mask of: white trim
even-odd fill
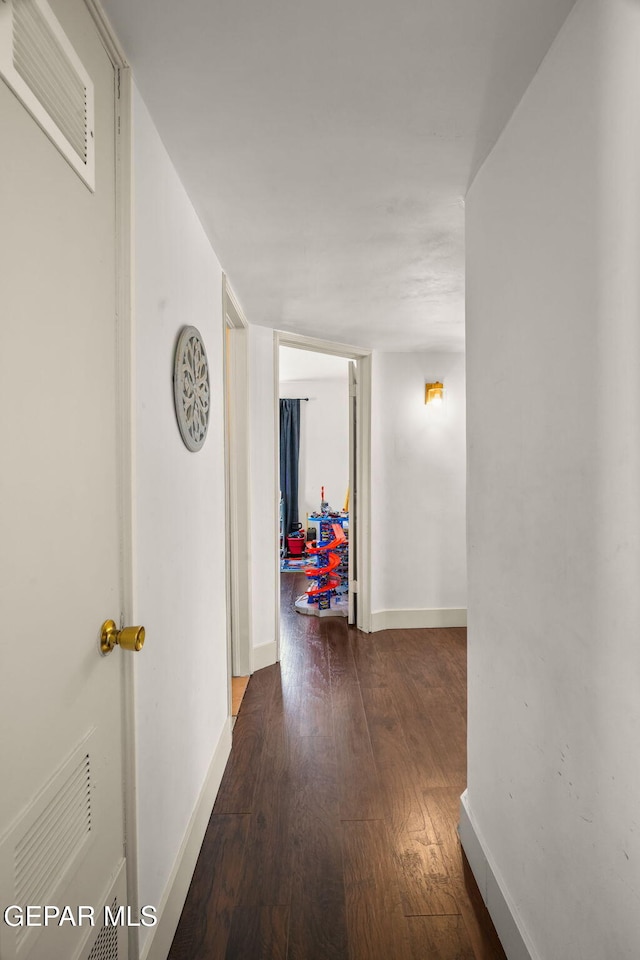
[[[158,908],[158,924],[153,928],[141,954],[141,960],[166,960],[175,934],[217,794],[231,749],[231,717],[225,723],[206,778],[190,820],[182,843]]]
[[[237,329],[244,328],[248,328],[248,322],[238,299],[229,283],[227,276],[223,272],[223,287],[225,320],[229,320],[231,326]]]
[[[129,67],[114,63],[116,73],[116,195],[117,319],[119,453],[119,495],[121,550],[121,626],[136,623],[134,570],[135,478],[134,444],[135,434],[134,390],[134,323],[132,297],[133,227],[132,140],[132,79]],[[135,661],[133,657],[122,658],[123,695],[123,794],[127,891],[127,903],[137,917],[139,907],[138,868],[137,765],[135,691]],[[137,960],[139,953],[139,929],[132,927],[128,929],[129,960]],[[117,41],[106,42],[106,19],[95,21],[108,53],[117,55]],[[94,4],[88,4],[90,11],[94,16]]]
[[[372,396],[372,355],[368,353],[356,358],[357,373],[356,384],[356,435],[357,509],[356,524],[358,573],[357,578],[357,602],[356,606],[357,618],[356,626],[361,630],[368,633],[372,631],[371,590],[371,422]]]
[[[398,609],[375,611],[371,613],[371,632],[388,629],[439,628],[456,627],[465,627],[467,623],[467,608],[425,608],[423,609]]]
[[[249,424],[250,415],[248,359],[248,323],[224,273],[223,276],[223,331],[225,436],[226,576],[227,608],[232,614],[227,619],[227,629],[229,657],[229,698],[231,698],[231,676],[246,676],[252,672],[251,572],[251,509]],[[227,332],[230,332],[230,351],[227,350]]]
[[[365,632],[371,632],[371,473],[371,350],[350,345],[331,342],[276,330],[274,334],[274,455],[276,488],[279,492],[279,347],[283,346],[336,356],[357,361],[357,468],[359,480],[356,529],[358,540],[357,550],[358,566],[357,628]],[[276,592],[276,637],[279,644],[280,628],[280,593],[279,588]],[[276,584],[280,583],[279,529],[276,533]],[[279,503],[277,514],[279,526]]]
[[[278,656],[278,645],[275,640],[253,647],[253,667],[254,671],[260,669],[270,666],[277,662]]]
[[[86,6],[95,23],[102,41],[112,61],[116,67],[126,68],[129,66],[122,46],[105,12],[100,0],[84,0]]]
[[[332,342],[283,331],[275,331],[278,339],[278,345],[298,349],[356,360],[371,355],[371,350],[346,344]]]
[[[135,482],[134,343],[134,325],[132,280],[133,264],[133,243],[132,76],[123,48],[99,0],[83,0],[116,72],[115,98],[116,146],[116,276],[118,409],[119,502],[121,549],[121,625],[137,623],[135,605]],[[122,657],[123,798],[125,833],[126,900],[134,916],[138,916],[139,905],[138,860],[137,773],[135,690],[135,661],[133,657]],[[128,927],[128,960],[139,960],[139,928]]]
[[[280,547],[280,481],[279,438],[280,422],[279,409],[279,355],[280,337],[277,331],[274,331],[273,344],[273,369],[275,402],[274,407],[274,474],[275,478],[274,491],[276,524],[275,547],[275,614],[274,618],[275,654],[275,662],[280,662],[280,624],[281,620],[280,595],[281,562]],[[254,651],[254,665],[257,659]]]
[[[459,837],[482,896],[507,956],[508,960],[541,960],[526,931],[482,837],[473,819],[469,804],[468,790],[461,795],[460,810]]]
[[[233,639],[231,618],[232,604],[231,517],[231,507],[229,441],[228,392],[227,355],[227,332],[225,277],[223,272],[222,277],[222,346],[223,368],[223,405],[224,427],[224,482],[225,504],[225,589],[226,611],[227,666],[228,670],[227,685],[227,713],[229,717],[232,713]]]
[[[357,620],[357,551],[358,547],[357,526],[358,511],[353,511],[353,504],[357,504],[357,482],[358,478],[357,463],[357,434],[358,410],[357,366],[355,361],[349,359],[348,364],[349,398],[348,396],[348,492],[350,515],[350,528],[349,533],[351,547],[348,552],[348,625],[355,625]]]

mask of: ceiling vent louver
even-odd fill
[[[93,84],[60,24],[45,0],[4,0],[0,5],[0,74],[55,145],[92,191],[95,185]]]

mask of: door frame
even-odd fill
[[[132,158],[132,75],[124,50],[99,0],[84,0],[108,55],[114,66],[115,137],[116,261],[116,330],[118,465],[118,511],[120,519],[120,583],[121,596],[120,627],[137,622],[135,603],[134,499],[135,495],[134,422],[135,414],[133,351],[134,326],[132,276],[133,271]],[[124,852],[126,867],[127,902],[133,916],[139,916],[136,725],[134,657],[122,657],[123,764]],[[128,960],[139,960],[138,927],[128,927]]]
[[[357,426],[359,414],[357,403],[358,391],[357,391],[358,373],[356,363],[350,360],[348,364],[348,377],[349,393],[348,398],[349,438],[349,469],[348,504],[350,521],[349,528],[350,540],[355,535],[355,543],[348,553],[348,624],[353,625],[357,623],[357,582],[358,562],[357,547],[358,491],[357,487],[359,476],[356,470],[357,446]],[[351,521],[353,511],[353,523]]]
[[[223,308],[222,313],[224,348],[225,524],[226,544],[225,556],[227,611],[227,633],[229,672],[229,715],[231,715],[231,676],[248,676],[253,672],[252,651],[251,590],[251,538],[249,418],[250,414],[248,364],[248,322],[224,272],[223,275]],[[229,379],[227,367],[227,333],[233,344],[231,360],[233,367],[233,376]],[[242,624],[242,629],[233,629],[238,624]],[[233,542],[238,547],[232,551]]]
[[[274,461],[275,491],[280,490],[279,443],[279,350],[281,346],[341,357],[355,362],[357,370],[357,403],[358,417],[356,427],[356,475],[358,479],[358,494],[356,528],[358,567],[358,577],[356,589],[358,595],[356,628],[367,633],[371,632],[371,375],[372,361],[371,350],[354,346],[276,330],[274,336]],[[275,633],[277,645],[277,660],[280,660],[280,589],[276,593]],[[277,509],[278,525],[274,532],[276,573],[276,584],[280,583],[279,526],[279,513]]]

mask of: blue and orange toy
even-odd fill
[[[337,571],[344,561],[339,551],[346,545],[346,536],[341,523],[332,523],[330,538],[307,542],[307,552],[314,562],[305,567],[305,574],[312,582],[306,592],[295,603],[296,609],[303,614],[322,616],[348,616],[348,599],[341,594],[342,579]]]

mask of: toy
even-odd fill
[[[323,517],[318,518],[319,535],[318,539],[307,544],[307,552],[315,562],[305,568],[305,575],[314,582],[303,595],[296,600],[295,607],[298,612],[309,615],[324,616],[348,616],[348,598],[344,596],[347,548],[347,538],[341,522],[344,518]]]

